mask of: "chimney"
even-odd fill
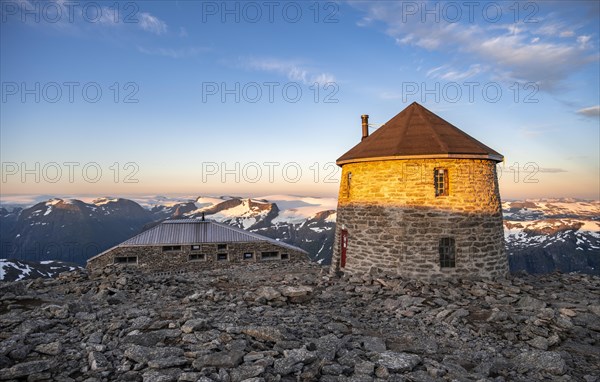
[[[361,140],[363,140],[369,136],[368,125],[368,120],[369,116],[367,115],[361,115],[362,123],[362,136]]]
[[[203,221],[204,223],[205,219],[205,214],[206,213],[202,212],[201,217],[201,221]]]

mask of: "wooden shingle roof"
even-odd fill
[[[475,139],[419,104],[414,102],[343,155],[335,162],[339,165],[355,162],[398,159],[419,158],[452,158],[489,159],[499,162],[503,161],[503,156],[499,153]]]

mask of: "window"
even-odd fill
[[[227,250],[227,244],[218,244],[217,246],[217,250],[221,251],[223,250]]]
[[[441,196],[445,196],[449,195],[449,188],[448,169],[442,169],[436,168],[438,169],[434,169],[434,177],[435,195],[436,197]]]
[[[246,260],[250,260],[254,258],[254,253],[250,252],[246,253],[243,254],[243,259]]]
[[[206,255],[204,254],[190,254],[189,257],[189,261],[203,261],[206,259]]]
[[[166,252],[181,251],[181,245],[170,245],[168,246],[163,246],[161,251]]]
[[[192,251],[195,251],[200,250],[201,246],[199,245],[192,245],[191,248]]]
[[[277,252],[262,252],[261,255],[261,259],[264,260],[278,260],[279,258],[279,253]]]
[[[119,257],[115,257],[114,259],[114,263],[127,264],[137,264],[138,259],[137,256],[123,256]]]
[[[289,260],[289,254],[281,254],[281,260]]]
[[[221,254],[217,254],[217,261],[227,261],[228,259],[228,255],[225,253],[219,253]]]
[[[440,268],[455,268],[455,253],[456,255],[455,240],[452,238],[441,238],[439,244]]]

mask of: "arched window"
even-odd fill
[[[439,242],[439,248],[440,268],[454,268],[456,261],[456,256],[455,240],[452,238],[441,238]]]

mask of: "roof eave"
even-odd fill
[[[360,158],[342,159],[343,157],[337,160],[336,164],[341,167],[343,165],[351,163],[379,161],[398,160],[421,159],[476,159],[491,160],[497,162],[502,162],[505,158],[499,154],[423,154],[421,155],[406,155],[390,156],[372,157]]]

